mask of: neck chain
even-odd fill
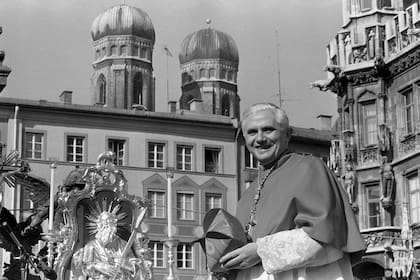
[[[262,180],[260,181],[258,186],[256,190],[256,193],[254,197],[254,203],[252,208],[250,212],[250,216],[249,221],[245,226],[245,231],[249,239],[250,239],[250,235],[253,227],[257,224],[256,217],[256,208],[261,196],[261,191],[266,181],[275,168],[277,164],[274,164],[269,170]]]

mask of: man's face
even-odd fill
[[[117,228],[115,224],[113,222],[111,218],[104,218],[99,221],[98,226],[98,231],[96,235],[96,238],[104,245],[106,245],[112,242],[116,236]]]
[[[248,149],[261,164],[265,166],[275,161],[282,152],[287,149],[291,134],[288,126],[276,122],[274,113],[268,110],[264,110],[255,113],[247,117],[244,123],[243,132]]]

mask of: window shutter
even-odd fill
[[[413,92],[414,109],[414,119],[415,129],[413,129],[417,132],[420,132],[420,93],[420,89],[419,84],[416,84],[415,88]]]
[[[398,117],[397,123],[399,123],[398,137],[399,141],[402,141],[405,134],[406,129],[406,125],[404,113],[405,110],[404,97],[402,94],[398,94],[396,97],[397,109],[397,119]]]

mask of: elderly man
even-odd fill
[[[319,158],[308,156],[304,156],[288,152],[288,144],[291,137],[291,130],[286,113],[275,105],[268,103],[260,103],[252,106],[243,113],[242,129],[248,149],[260,163],[262,168],[257,180],[244,192],[237,208],[237,217],[244,226],[249,238],[249,243],[223,256],[219,262],[227,269],[238,269],[237,280],[304,279],[353,279],[350,261],[350,254],[363,251],[365,247],[344,190],[338,183],[334,175]]]

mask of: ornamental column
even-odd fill
[[[0,92],[4,89],[7,83],[7,79],[11,71],[11,69],[3,64],[3,63],[5,56],[5,52],[0,50]],[[2,33],[2,28],[0,25],[0,36]]]

